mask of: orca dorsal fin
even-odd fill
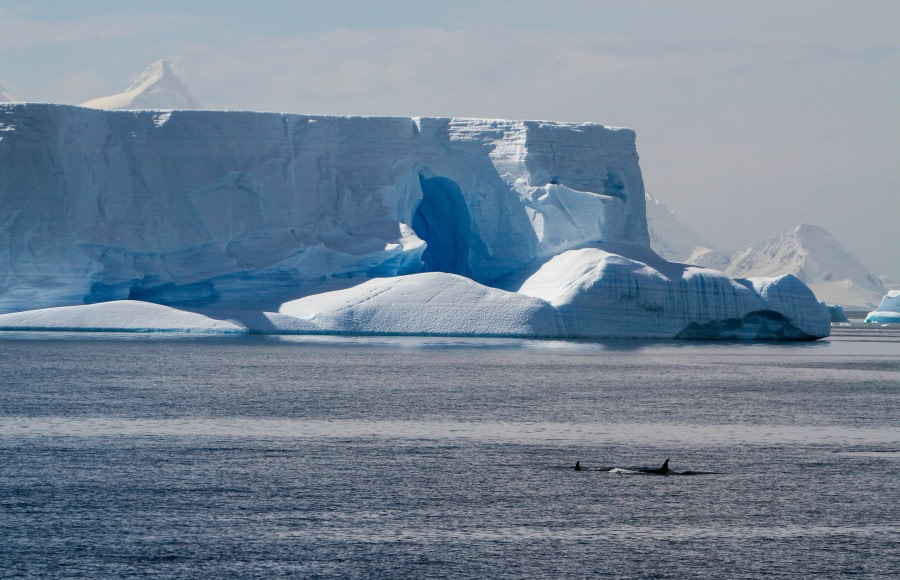
[[[669,458],[668,457],[660,468],[660,471],[665,473],[669,471],[669,467],[668,466],[669,462]]]
[[[577,470],[581,471],[580,461],[576,461],[576,463],[574,469]]]

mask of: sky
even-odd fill
[[[731,249],[777,235],[800,222],[827,228],[873,272],[900,280],[900,3],[896,0],[662,1],[546,0],[240,1],[0,1],[0,83],[23,100],[74,104],[124,90],[153,60],[168,59],[183,82],[206,108],[345,115],[454,116],[596,122],[635,129],[646,188],[686,222],[722,248]]]

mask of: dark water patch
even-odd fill
[[[631,343],[632,349],[591,342],[484,340],[207,338],[0,339],[0,569],[8,576],[279,576],[420,577],[625,576],[629,577],[892,576],[897,570],[896,540],[900,535],[900,476],[896,366],[872,364],[897,353],[897,343],[824,342],[811,348],[806,345]],[[685,477],[629,476],[609,472],[615,467],[654,468],[665,458]]]

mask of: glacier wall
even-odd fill
[[[358,275],[385,276],[441,270],[487,284],[560,252],[593,241],[618,242],[649,247],[642,181],[633,131],[590,124],[438,118],[333,117],[241,112],[189,111],[104,111],[52,104],[1,104],[0,109],[0,312],[131,298],[178,306],[201,306],[229,300],[248,301],[268,292],[289,292],[307,283]]]

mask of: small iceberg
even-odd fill
[[[868,314],[865,321],[869,323],[900,323],[900,290],[890,290],[883,298],[879,306],[873,311]]]

